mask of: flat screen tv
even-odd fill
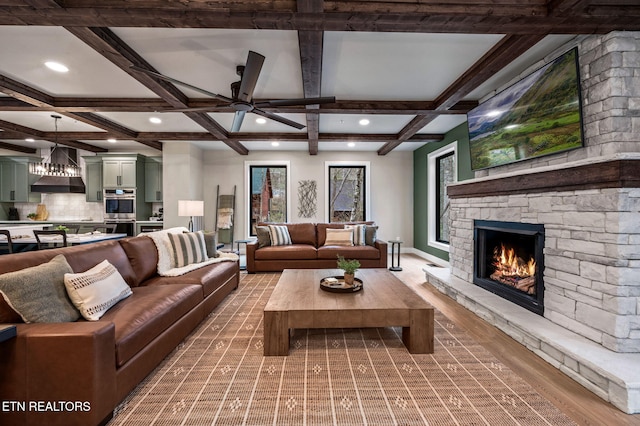
[[[476,107],[467,114],[470,140],[471,164],[473,170],[488,168],[569,150],[583,146],[581,99],[577,48],[574,48]]]

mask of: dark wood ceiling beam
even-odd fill
[[[55,105],[55,98],[38,90],[23,84],[7,76],[0,75],[0,91],[24,103],[39,107],[49,107]]]
[[[404,115],[431,114],[465,114],[477,105],[478,101],[460,101],[450,109],[446,111],[435,111],[435,101],[387,100],[339,100],[334,103],[321,105],[316,109],[307,110],[302,106],[263,108],[264,110],[274,113],[343,114],[400,114]],[[170,112],[172,107],[161,99],[139,98],[89,98],[51,97],[51,106],[38,106],[10,97],[0,97],[0,111],[53,111],[61,113],[68,112],[72,113],[81,112]],[[207,112],[214,112],[233,113],[228,106],[216,100],[198,98],[189,100],[188,107],[193,108],[207,108]],[[260,98],[255,102],[262,102]]]
[[[323,45],[324,31],[300,30],[298,34],[301,68],[304,94],[304,98],[321,97]],[[319,120],[319,114],[311,112],[319,110],[319,105],[307,105],[305,109],[310,111],[306,114],[308,143],[310,155],[318,155]],[[303,13],[319,13],[323,12],[324,4],[324,0],[297,0],[297,11]]]
[[[30,148],[12,144],[0,141],[0,149],[2,149],[14,151],[29,154],[34,154],[38,151],[34,148]],[[0,132],[0,137],[4,136]]]
[[[607,33],[615,30],[624,29],[629,31],[640,30],[640,22],[637,18],[640,8],[637,2],[616,4],[612,11],[606,5],[588,1],[589,6],[575,14],[549,14],[541,13],[543,2],[525,3],[523,7],[508,8],[495,2],[470,2],[466,5],[459,2],[418,2],[412,3],[392,1],[384,2],[358,2],[369,9],[361,10],[314,13],[296,12],[294,1],[284,2],[263,1],[245,2],[226,2],[213,5],[209,2],[143,2],[143,8],[135,2],[123,1],[64,2],[65,8],[35,8],[25,2],[23,7],[14,5],[0,8],[0,25],[50,25],[70,27],[115,27],[220,28],[334,31],[429,32],[491,34],[509,33],[516,34],[578,34]],[[334,2],[338,9],[351,8],[350,2]],[[423,8],[414,12],[403,12],[408,7]],[[592,10],[598,10],[599,14],[594,15]],[[383,11],[369,10],[374,7]]]
[[[174,108],[188,108],[188,98],[171,83],[154,78],[146,74],[132,70],[131,65],[157,72],[149,63],[110,30],[106,28],[90,28],[68,27],[66,29],[95,50],[155,93]],[[248,150],[238,142],[229,140],[227,131],[208,115],[204,113],[189,112],[184,114],[217,138],[242,155],[248,155]]]
[[[4,132],[0,132],[0,139],[14,139],[16,135],[20,135],[23,137],[30,137],[37,139],[47,140],[51,142],[56,142],[62,145],[68,146],[81,149],[92,152],[105,152],[109,150],[74,140],[64,139],[56,132],[51,133],[52,138],[47,137],[47,133],[38,130],[2,120],[0,120],[0,129],[6,130],[12,132],[10,136]]]

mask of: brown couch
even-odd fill
[[[215,263],[177,277],[160,277],[156,272],[158,257],[154,242],[145,235],[116,241],[0,256],[0,272],[11,272],[44,263],[62,253],[75,273],[85,271],[106,259],[116,267],[134,293],[108,310],[100,320],[91,322],[82,319],[68,323],[17,323],[17,337],[0,343],[0,401],[14,401],[27,404],[24,411],[18,405],[8,411],[0,410],[0,425],[95,425],[107,422],[117,405],[239,284],[239,265],[237,261]],[[20,322],[14,311],[0,298],[0,322]],[[31,410],[29,404],[59,403],[59,401],[74,402],[76,409],[70,404],[54,406],[36,405]]]
[[[337,256],[341,255],[348,259],[356,259],[360,261],[362,268],[387,268],[387,243],[376,239],[373,245],[343,246],[325,246],[326,228],[343,228],[345,224],[335,223],[286,223],[292,241],[291,245],[259,247],[258,241],[248,243],[246,247],[246,264],[248,273],[275,271],[281,271],[288,268],[302,269],[319,268],[336,268]]]

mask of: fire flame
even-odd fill
[[[536,264],[534,259],[532,257],[526,262],[521,258],[517,256],[513,248],[506,248],[502,243],[500,249],[496,248],[494,251],[494,265],[496,269],[496,272],[500,272],[504,276],[518,277],[522,278],[535,275]]]

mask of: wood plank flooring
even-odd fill
[[[574,420],[578,425],[613,425],[620,426],[633,425],[640,426],[640,414],[628,415],[597,396],[571,379],[502,332],[440,292],[427,282],[422,267],[429,262],[413,254],[401,254],[402,271],[395,274],[460,327],[464,328],[474,338],[503,363],[517,373],[541,394]]]

